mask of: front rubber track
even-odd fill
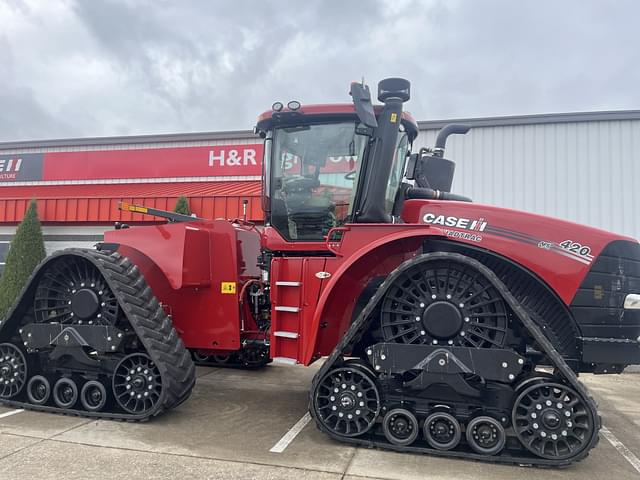
[[[488,268],[477,260],[458,253],[444,252],[434,252],[420,255],[406,261],[393,271],[383,282],[314,377],[309,398],[309,411],[318,428],[332,438],[341,442],[402,452],[423,453],[440,456],[476,460],[495,463],[544,467],[566,467],[587,457],[591,449],[596,446],[599,440],[598,432],[601,426],[601,419],[597,411],[597,404],[575,373],[567,364],[526,310],[515,298],[504,283]],[[558,372],[583,398],[587,407],[591,409],[594,424],[594,432],[587,448],[575,457],[564,460],[550,460],[534,456],[523,447],[523,456],[510,454],[508,450],[503,450],[500,454],[492,456],[453,450],[443,451],[421,446],[397,446],[370,434],[356,438],[342,437],[328,430],[317,417],[313,408],[313,393],[321,379],[352,350],[353,346],[367,330],[376,317],[373,313],[378,304],[394,282],[407,270],[419,263],[429,262],[443,260],[459,262],[477,270],[497,289],[526,330],[549,358]]]
[[[162,381],[162,394],[154,409],[141,414],[130,414],[118,412],[90,412],[79,409],[62,409],[50,406],[39,406],[24,402],[0,399],[0,403],[10,406],[33,410],[96,418],[133,421],[143,421],[179,405],[188,398],[195,383],[195,366],[188,351],[174,328],[172,323],[139,270],[129,259],[116,252],[101,251],[85,249],[68,249],[56,253],[44,260],[38,267],[27,283],[15,305],[7,317],[0,325],[0,339],[12,337],[16,332],[12,331],[7,335],[5,329],[15,329],[19,328],[21,318],[28,309],[41,274],[50,262],[63,256],[75,256],[84,258],[96,266],[117,299],[121,308],[149,356],[159,369]]]

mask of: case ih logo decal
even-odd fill
[[[460,217],[440,215],[436,215],[432,213],[426,213],[423,217],[423,222],[428,224],[439,225],[456,228],[459,229],[483,232],[489,223],[484,218],[476,219],[471,219]]]
[[[22,158],[18,157],[5,159],[0,158],[0,179],[5,180],[15,180],[20,169],[22,162]]]
[[[0,155],[0,182],[33,181],[41,180],[42,176],[43,154],[36,154],[4,155]]]

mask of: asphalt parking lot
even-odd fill
[[[452,479],[459,480],[485,478],[498,479],[612,479],[619,480],[640,478],[640,465],[633,465],[640,453],[640,373],[632,373],[615,376],[582,376],[598,400],[604,424],[617,448],[606,438],[602,437],[600,443],[586,460],[568,469],[560,470],[502,466],[459,460],[453,460],[351,447],[334,442],[319,432],[312,423],[299,422],[307,410],[307,390],[316,368],[272,366],[260,371],[243,371],[199,367],[197,385],[190,400],[177,409],[151,422],[136,424],[92,420],[26,411],[15,413],[11,409],[0,407],[0,479],[46,479],[139,478],[150,479],[188,477],[233,479],[237,478],[276,479]],[[296,424],[303,427],[299,434],[288,443],[292,434],[286,435]]]

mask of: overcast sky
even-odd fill
[[[640,108],[640,1],[521,1],[503,0],[434,1],[387,0],[211,1],[112,0],[108,1],[0,0],[0,141],[70,137],[251,129],[257,116],[276,100],[312,103],[349,101],[348,83],[363,78],[373,86],[384,76],[403,76],[412,81],[412,99],[407,108],[420,120],[519,114]]]

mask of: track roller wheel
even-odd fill
[[[49,400],[51,393],[51,388],[50,383],[44,376],[38,375],[30,379],[27,385],[27,395],[30,402],[36,405],[44,405]]]
[[[139,414],[154,410],[162,394],[162,383],[160,373],[157,367],[147,354],[136,353],[124,357],[117,366],[113,378],[113,392],[118,403],[125,411],[135,414]]]
[[[198,350],[194,350],[193,349],[192,354],[193,359],[197,362],[203,363],[207,362],[211,359],[211,355],[203,354],[199,351]]]
[[[27,374],[27,368],[25,356],[21,350],[12,344],[3,342],[0,346],[0,398],[8,399],[13,397],[20,393],[26,382]]]
[[[88,411],[95,412],[102,410],[106,404],[107,398],[107,393],[103,384],[98,381],[92,380],[85,383],[81,389],[80,398],[82,406]]]
[[[405,446],[409,445],[415,441],[418,435],[419,429],[418,422],[414,414],[407,410],[402,408],[397,408],[388,412],[385,416],[383,422],[383,432],[388,441],[394,445]]]
[[[428,416],[424,423],[423,430],[424,437],[431,447],[440,450],[449,450],[455,448],[458,444],[461,438],[461,429],[460,424],[456,418],[449,414],[444,412],[437,412]]]
[[[78,389],[76,384],[72,379],[63,377],[56,382],[53,388],[53,395],[54,403],[59,407],[63,409],[68,409],[74,406],[78,398]]]
[[[594,420],[590,410],[581,396],[571,388],[563,384],[546,382],[531,385],[523,390],[515,401],[512,414],[512,418],[514,429],[520,441],[529,451],[542,458],[556,460],[568,459],[577,455],[588,447],[594,433]]]
[[[472,449],[478,453],[486,455],[494,455],[500,452],[505,445],[506,439],[506,435],[504,429],[500,423],[492,417],[484,416],[474,418],[467,426],[466,433],[466,438],[467,442]]]
[[[374,379],[368,371],[354,366],[345,366],[331,370],[325,374],[315,387],[312,398],[312,407],[317,418],[324,428],[337,435],[345,437],[354,437],[364,434],[373,426],[380,413],[381,405],[379,391]]]
[[[216,364],[226,364],[231,359],[231,355],[214,355],[211,357]]]

